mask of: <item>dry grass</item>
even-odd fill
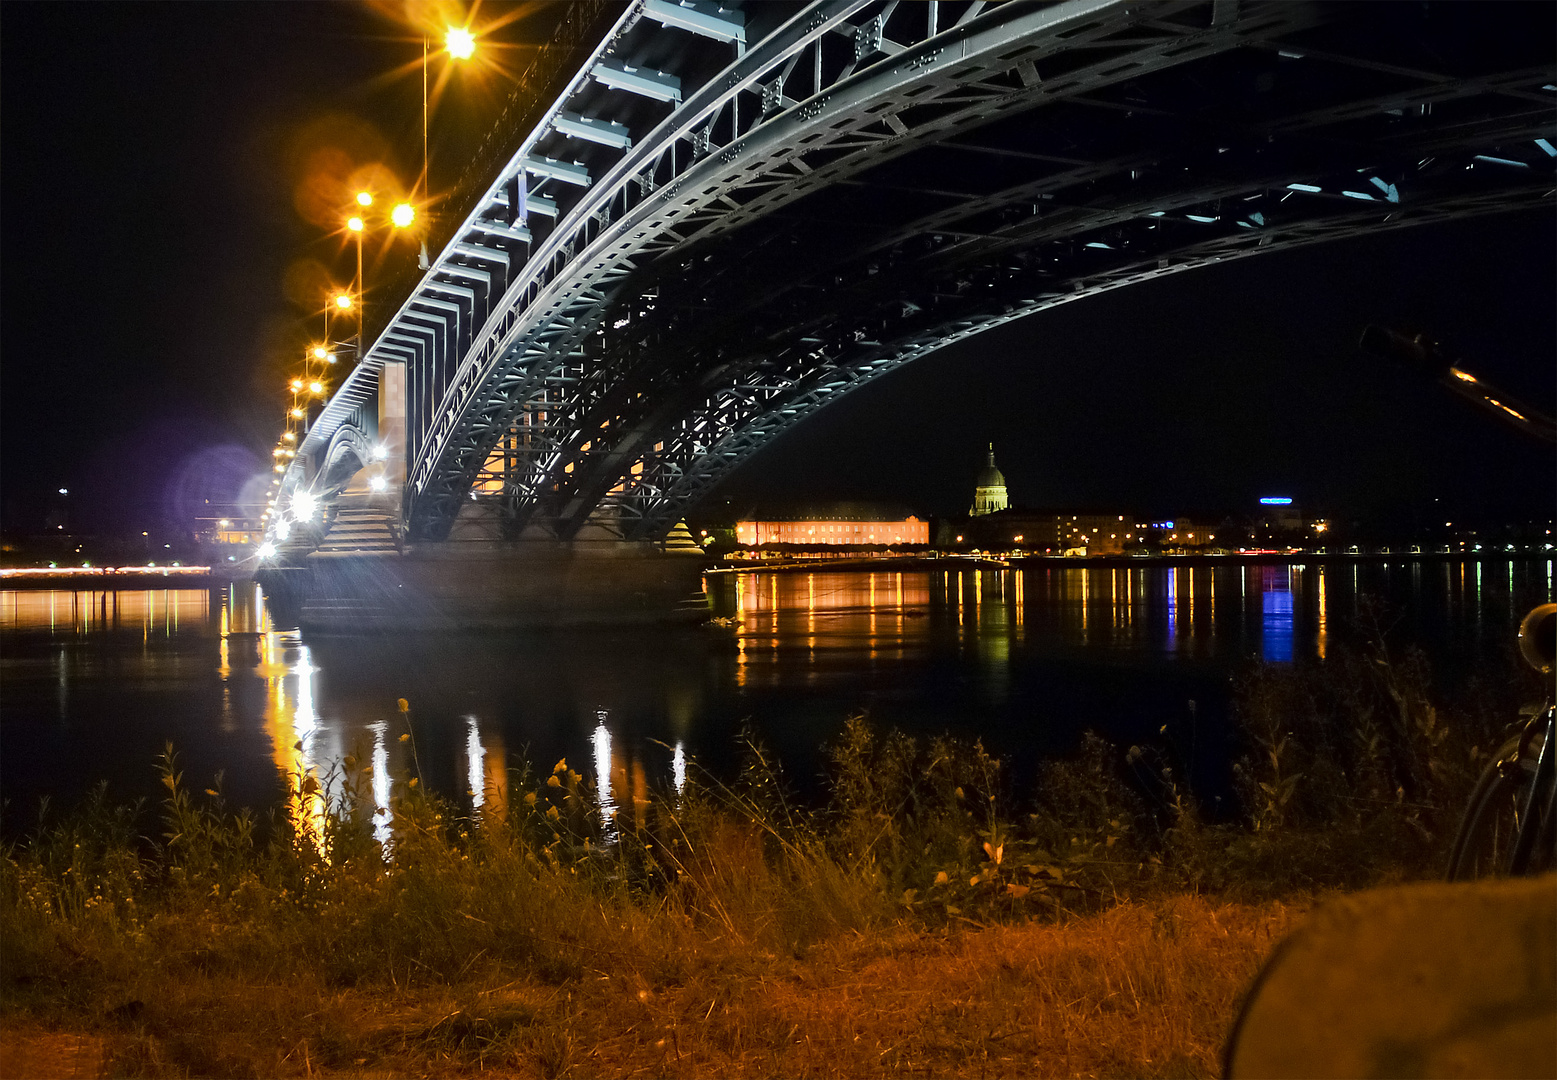
[[[112,1075],[181,1076],[774,1076],[1212,1076],[1240,995],[1275,940],[1289,928],[1300,909],[1282,903],[1237,906],[1188,896],[1120,906],[1058,924],[1025,924],[930,931],[902,924],[828,940],[797,959],[711,936],[674,966],[637,953],[630,934],[619,950],[582,957],[578,973],[557,985],[493,962],[455,983],[415,978],[387,986],[339,988],[304,974],[269,984],[201,970],[131,980],[91,1012],[94,1021],[55,1012],[78,1033],[104,1040]],[[8,1035],[21,1018],[13,1011],[5,1024]]]
[[[830,798],[822,808],[799,809],[785,799],[781,774],[755,744],[739,779],[640,797],[610,817],[586,779],[560,761],[548,774],[519,769],[480,813],[426,794],[413,777],[394,779],[390,846],[374,835],[368,766],[347,756],[330,782],[294,776],[290,817],[264,838],[253,819],[184,784],[169,752],[161,836],[149,841],[144,818],[99,799],[5,850],[0,861],[0,1069],[76,1046],[73,1069],[136,1076],[870,1076],[1211,1076],[1240,995],[1273,944],[1314,893],[1433,873],[1459,785],[1479,758],[1427,702],[1420,678],[1374,662],[1312,687],[1278,673],[1257,681],[1243,703],[1248,754],[1239,767],[1246,817],[1213,825],[1201,821],[1171,729],[1160,746],[1118,751],[1090,737],[1077,758],[1043,768],[1031,812],[1012,812],[1000,764],[979,745],[879,734],[855,717],[830,749]]]

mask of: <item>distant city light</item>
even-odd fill
[[[1263,505],[1290,505],[1294,500],[1289,497],[1261,497],[1259,501]]]
[[[68,495],[69,493],[67,488],[62,487],[57,490],[60,495]]]

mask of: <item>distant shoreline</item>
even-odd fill
[[[94,574],[86,568],[0,568],[0,590],[44,590],[68,588],[74,591],[110,591],[124,589],[167,588],[189,588],[223,586],[236,581],[250,581],[252,571],[215,567],[108,568]]]
[[[994,570],[1069,567],[1098,567],[1264,565],[1300,563],[1372,563],[1402,561],[1420,562],[1532,560],[1557,558],[1555,552],[1417,552],[1315,553],[1262,551],[1245,553],[1133,556],[1117,555],[1086,556],[1028,555],[1004,557],[949,554],[934,556],[876,556],[752,561],[744,564],[723,564],[707,568],[706,573],[781,572],[855,572],[865,570],[947,570],[980,569]]]

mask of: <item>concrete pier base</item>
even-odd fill
[[[700,552],[665,552],[652,545],[617,542],[493,542],[422,544],[397,552],[314,552],[292,583],[299,596],[299,622],[306,631],[330,633],[503,629],[646,624],[704,619],[709,611],[702,583],[703,558]]]

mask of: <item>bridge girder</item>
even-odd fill
[[[886,0],[753,6],[700,33],[663,17],[674,4],[631,4],[512,159],[355,374],[359,401],[382,361],[409,357],[414,376],[406,514],[413,537],[439,539],[462,513],[484,512],[499,535],[575,536],[591,522],[629,538],[659,538],[698,499],[780,432],[847,392],[946,343],[1038,310],[1194,266],[1365,231],[1550,202],[1555,71],[1544,5],[1521,9],[1529,26],[1477,34],[1463,9],[1439,26],[1417,5],[1179,2],[1144,5],[1108,0],[902,5]],[[634,91],[623,72],[655,76]]]

